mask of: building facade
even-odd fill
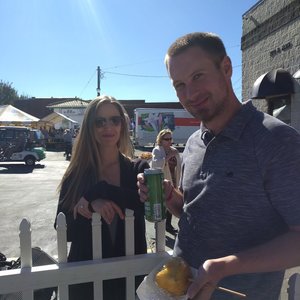
[[[254,105],[260,110],[275,116],[299,130],[300,130],[300,111],[299,76],[296,75],[300,68],[300,0],[260,0],[256,4],[243,14],[243,30],[241,42],[242,58],[242,100],[245,101],[250,98],[259,98],[253,100]],[[277,84],[276,91],[278,87],[278,81],[276,84],[276,70],[278,69],[285,71],[291,75],[289,79],[295,86],[289,93],[288,91],[267,94],[260,98],[254,90],[255,85],[257,93],[257,85],[262,84],[266,72],[271,79],[273,85]],[[284,81],[279,84],[285,84]]]
[[[243,24],[241,45],[242,55],[242,98],[244,101],[252,97],[252,88],[257,78],[263,74],[275,69],[282,68],[294,75],[300,68],[300,0],[260,0],[243,15]]]

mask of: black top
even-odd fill
[[[132,161],[120,154],[120,171],[121,175],[120,182],[120,187],[111,185],[104,181],[99,182],[91,188],[87,190],[83,190],[83,195],[90,201],[100,198],[114,201],[123,211],[127,208],[134,210],[135,254],[147,253],[147,249],[145,233],[144,204],[140,201],[137,189],[137,174],[144,172],[144,169],[149,168],[147,161],[139,159]],[[91,220],[79,215],[74,221],[73,212],[67,211],[63,206],[63,198],[66,192],[67,184],[66,181],[61,190],[58,206],[57,213],[62,212],[66,215],[67,229],[67,240],[72,242],[68,258],[68,261],[92,260],[92,233]],[[108,224],[102,218],[102,248],[103,258],[116,257],[125,255],[125,222],[117,216],[116,235],[115,243],[113,245]]]

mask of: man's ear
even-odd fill
[[[232,76],[232,66],[231,59],[227,56],[225,56],[222,62],[223,69],[226,75],[230,77]]]

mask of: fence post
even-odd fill
[[[126,256],[135,254],[134,247],[134,223],[134,211],[129,209],[126,209],[125,212],[125,249]]]
[[[156,243],[156,252],[165,252],[165,245],[166,247],[165,240],[165,224],[166,220],[165,219],[163,220],[155,223],[155,227]]]
[[[133,255],[135,254],[134,230],[134,211],[126,208],[125,213],[125,250],[126,256]],[[126,299],[135,299],[135,276],[127,276],[126,281]]]
[[[97,213],[93,213],[92,218],[92,234],[93,254],[93,260],[102,259],[102,232],[101,225],[102,227],[101,216]],[[94,299],[97,299],[102,300],[103,298],[103,281],[101,280],[99,281],[98,279],[93,283],[94,287]]]
[[[32,260],[31,231],[31,225],[29,221],[25,218],[21,221],[19,228],[20,232],[19,235],[20,239],[21,263],[21,268],[32,267]]]
[[[57,243],[58,257],[58,261],[59,263],[63,263],[67,262],[67,239],[66,232],[67,228],[65,215],[61,212],[60,212],[57,217],[57,224],[56,228],[57,232]]]
[[[20,234],[19,232],[20,242],[20,250],[21,264],[21,268],[22,272],[31,272],[32,262],[32,255],[31,234],[31,225],[29,221],[25,218],[21,221],[19,228]],[[22,291],[22,299],[27,300],[33,300],[33,289],[29,290]]]
[[[57,228],[56,226],[57,234],[57,242],[58,258],[58,262],[59,264],[63,263],[67,263],[67,228],[65,215],[61,212],[60,212],[57,217]],[[62,300],[69,300],[68,285],[64,284],[60,284],[62,285],[58,285],[58,289],[59,299]]]

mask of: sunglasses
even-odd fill
[[[95,122],[95,126],[98,128],[102,128],[108,125],[117,127],[118,126],[120,125],[122,121],[122,117],[120,116],[112,116],[108,118],[100,117],[96,118]]]
[[[174,139],[172,138],[163,138],[164,141],[172,141]]]

